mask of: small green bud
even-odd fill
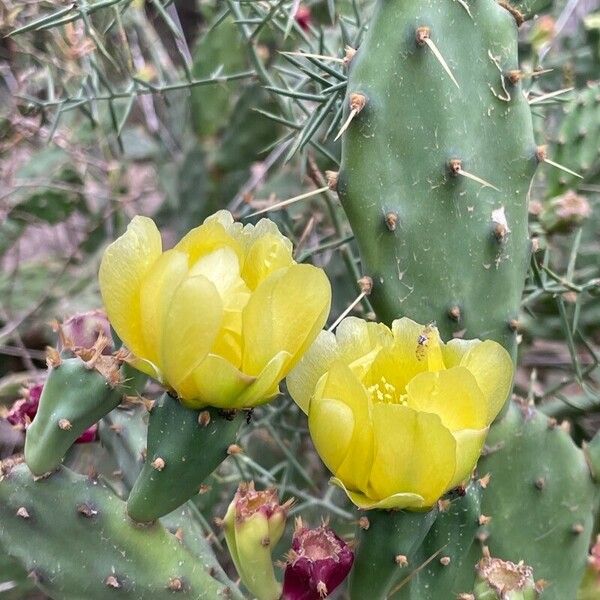
[[[275,488],[256,492],[253,482],[240,484],[223,520],[226,543],[235,566],[242,581],[249,591],[259,600],[277,600],[281,595],[282,586],[275,577],[271,553],[273,548],[283,535],[287,513],[291,505],[291,500],[280,506]]]

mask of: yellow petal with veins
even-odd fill
[[[223,311],[221,299],[214,285],[206,277],[196,276],[184,280],[175,291],[163,324],[161,355],[161,364],[165,379],[171,387],[177,391],[178,395],[187,400],[192,400],[198,396],[193,379],[192,373],[208,354],[220,329]]]
[[[395,404],[375,403],[372,409],[373,430],[375,449],[367,493],[369,497],[381,499],[400,493],[416,494],[423,497],[425,506],[432,506],[446,490],[454,475],[456,464],[456,442],[449,430],[445,428],[437,415],[426,413],[420,413],[408,407]],[[347,487],[353,488],[345,478]]]
[[[141,285],[140,296],[140,301],[143,335],[147,352],[147,358],[157,366],[160,362],[160,354],[159,350],[162,344],[163,323],[175,291],[188,273],[188,263],[186,254],[173,250],[169,250],[162,254],[155,262],[148,272]]]
[[[288,389],[292,398],[305,414],[308,414],[310,401],[318,381],[338,356],[338,349],[335,335],[331,332],[321,331],[315,341],[286,379]]]
[[[361,490],[366,487],[370,472],[373,454],[373,435],[370,416],[370,403],[365,389],[349,367],[340,361],[336,361],[318,383],[309,407],[309,430],[318,453],[322,456],[321,447],[325,448],[337,439],[346,439],[347,434],[344,430],[345,422],[329,423],[321,421],[319,405],[324,401],[334,400],[343,404],[351,410],[355,425],[345,458],[333,471],[336,476],[343,480],[350,489]],[[331,431],[338,431],[332,439]]]
[[[249,375],[257,375],[278,352],[285,351],[291,356],[282,375],[285,375],[301,357],[323,326],[329,312],[331,300],[331,288],[324,271],[310,265],[296,264],[275,272],[259,285],[252,295],[243,312],[243,349],[242,370]]]
[[[242,408],[255,406],[266,403],[279,393],[279,383],[285,375],[291,357],[287,351],[281,351],[274,356],[267,364],[256,378],[256,381],[241,394],[236,401],[235,408]]]
[[[288,241],[288,243],[284,243],[284,238],[279,234],[267,234],[257,239],[250,247],[246,255],[242,272],[242,276],[249,288],[253,290],[272,273],[278,269],[291,266],[294,263]]]
[[[435,414],[439,416],[444,426],[453,432],[463,429],[481,429],[489,426],[488,415],[488,408],[484,396],[470,371],[464,367],[455,367],[448,370],[422,373],[413,378],[407,386],[408,404],[413,410]]]
[[[488,432],[488,428],[480,430],[471,430],[467,429],[460,431],[454,432],[457,446],[456,455],[456,468],[454,476],[447,489],[451,489],[462,483],[469,478],[479,458]]]
[[[399,510],[406,509],[417,509],[425,507],[425,501],[423,497],[417,494],[409,493],[400,493],[394,494],[383,499],[373,499],[360,492],[358,492],[347,489],[342,481],[335,477],[331,477],[330,483],[339,487],[343,490],[351,501],[358,507],[365,510],[372,509],[390,510],[391,509]]]
[[[159,231],[153,221],[147,217],[137,216],[132,219],[124,234],[108,246],[103,256],[99,272],[100,289],[104,305],[111,324],[125,345],[139,358],[148,358],[143,335],[140,302],[140,291],[143,279],[162,252],[162,243]]]
[[[210,354],[193,370],[193,379],[196,393],[196,397],[182,401],[186,406],[197,409],[207,406],[219,407],[225,409],[232,408],[242,393],[255,381],[254,377],[247,376],[233,366],[230,362],[218,355]]]
[[[472,373],[485,397],[488,410],[488,422],[492,421],[499,413],[507,399],[512,388],[513,368],[513,362],[508,352],[498,343],[490,340],[486,340],[468,350],[461,359],[460,364]]]

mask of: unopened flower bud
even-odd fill
[[[349,546],[330,529],[324,525],[314,529],[305,528],[300,518],[296,524],[292,542],[292,547],[289,553],[284,578],[282,600],[321,600],[326,597],[343,582],[352,567],[354,555]]]
[[[583,224],[586,219],[590,217],[592,210],[588,200],[583,196],[577,194],[573,191],[567,191],[566,193],[551,200],[544,208],[540,216],[540,220],[547,233],[568,233],[572,231]]]
[[[111,354],[114,349],[110,329],[110,325],[106,314],[103,310],[98,309],[76,314],[68,318],[58,327],[59,333],[59,350],[81,348],[89,349],[95,346],[99,337],[107,340],[106,345],[102,351],[103,354]]]
[[[283,534],[288,511],[292,501],[280,505],[275,488],[256,492],[253,482],[240,484],[223,520],[223,524],[226,542],[232,559],[243,583],[253,596],[260,600],[278,600],[281,595],[281,585],[275,577],[271,552]]]

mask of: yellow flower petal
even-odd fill
[[[498,343],[490,340],[486,340],[468,350],[460,361],[460,365],[467,368],[474,376],[487,401],[488,411],[488,423],[492,422],[504,405],[512,388],[512,380],[514,371],[512,359],[507,351]]]
[[[209,352],[220,329],[223,309],[221,299],[214,285],[203,276],[185,279],[175,291],[164,322],[161,352],[161,364],[165,379],[171,387],[177,391],[178,395],[187,400],[195,399],[197,395],[192,375],[193,370],[202,362]]]
[[[459,365],[462,358],[468,351],[481,343],[480,339],[463,340],[463,339],[456,338],[451,340],[446,344],[442,346],[442,352],[446,368],[451,368]]]
[[[190,276],[193,277],[199,275],[203,276],[213,284],[225,302],[227,302],[229,294],[241,291],[249,291],[240,276],[240,267],[238,257],[235,251],[230,247],[222,247],[201,256],[192,264],[190,271]]]
[[[336,329],[336,338],[339,349],[340,357],[348,364],[360,359],[373,351],[389,345],[393,342],[392,334],[389,328],[381,323],[368,322],[362,319],[355,317],[347,317],[340,322]]]
[[[463,429],[481,429],[489,426],[488,415],[488,407],[483,395],[470,371],[464,367],[455,367],[448,370],[422,373],[413,378],[407,386],[408,405],[415,410],[439,415],[444,426],[453,432]]]
[[[338,353],[336,338],[332,332],[321,331],[315,341],[287,377],[286,381],[289,392],[292,398],[304,412],[308,415],[310,400],[313,394],[317,382],[337,357]]]
[[[243,393],[237,398],[235,408],[249,408],[263,404],[274,398],[279,392],[279,384],[284,376],[291,358],[288,352],[283,351],[276,354],[256,378],[256,381]]]
[[[246,255],[242,272],[242,276],[249,288],[253,290],[272,273],[278,269],[291,266],[294,262],[292,256],[291,249],[289,241],[277,232],[277,235],[271,234],[267,234],[259,238],[250,246]]]
[[[442,344],[438,330],[434,325],[421,325],[408,318],[404,317],[393,322],[392,327],[395,345],[403,354],[403,364],[407,365],[414,360],[417,364],[412,367],[416,370],[428,371],[437,371],[445,368],[442,352]]]
[[[261,283],[252,295],[243,312],[243,349],[242,370],[247,374],[258,375],[276,354],[282,351],[289,353],[290,359],[286,366],[285,375],[301,357],[304,352],[314,340],[324,324],[330,309],[331,291],[329,281],[323,271],[310,265],[295,264],[287,268],[278,270]]]
[[[146,358],[146,348],[143,336],[140,305],[140,287],[145,276],[162,251],[162,243],[159,231],[153,221],[147,217],[135,216],[124,234],[108,246],[103,256],[99,273],[100,290],[108,317],[113,327],[126,346],[136,355],[142,358]]]
[[[140,292],[140,304],[143,336],[148,359],[155,365],[160,365],[160,355],[159,350],[162,343],[162,335],[164,320],[172,299],[174,292],[186,276],[188,271],[187,255],[170,249],[161,255],[152,266],[142,282]]]
[[[424,364],[415,360],[414,352],[405,352],[406,349],[395,346],[384,348],[378,352],[372,360],[363,379],[363,384],[368,388],[374,385],[381,386],[383,380],[395,388],[395,395],[398,397],[405,393],[405,389],[407,385],[418,373],[422,372]]]
[[[489,429],[485,428],[480,430],[465,430],[454,432],[457,447],[456,452],[456,469],[452,480],[446,488],[451,489],[459,485],[469,478],[480,456]]]
[[[254,382],[256,378],[245,375],[221,356],[210,354],[193,370],[193,379],[197,397],[181,401],[184,405],[196,409],[208,406],[230,409],[236,405],[237,400],[246,389]]]
[[[369,402],[366,391],[351,369],[341,361],[333,363],[328,373],[322,377],[317,384],[314,396],[310,403],[309,414],[309,430],[318,453],[321,454],[321,445],[328,445],[338,439],[346,439],[347,433],[344,429],[345,423],[322,423],[318,416],[318,405],[325,400],[336,400],[344,404],[351,410],[354,421],[358,426],[353,429],[352,437],[345,460],[334,470],[334,475],[343,480],[350,489],[359,490],[365,489],[369,478],[373,453],[373,433],[370,420]],[[328,432],[335,428],[337,432],[334,438],[330,437]]]
[[[355,426],[355,420],[351,409],[340,400],[324,398],[314,402],[311,408],[309,419],[312,440],[323,462],[332,473],[336,473],[338,469],[345,459],[351,444]]]
[[[240,261],[243,261],[243,251],[240,244],[230,233],[227,228],[228,226],[223,224],[229,220],[226,218],[214,218],[218,215],[214,215],[206,220],[202,225],[193,229],[185,235],[175,247],[175,249],[188,255],[190,265],[195,264],[201,257],[221,248],[228,247],[235,251]],[[226,213],[226,211],[220,211],[220,213]]]
[[[235,251],[229,247],[224,247],[213,251],[199,258],[190,271],[190,276],[202,275],[212,282],[221,296],[224,310],[221,329],[216,339],[212,352],[225,358],[236,367],[241,366],[242,350],[242,312],[250,297],[250,291],[241,277],[239,260]]]
[[[425,502],[423,497],[417,494],[407,493],[400,493],[392,495],[380,500],[374,500],[361,493],[347,489],[342,481],[338,478],[332,477],[330,483],[339,487],[343,490],[351,501],[358,507],[362,509],[379,509],[383,510],[396,509],[416,509],[425,507]]]
[[[372,408],[372,415],[375,450],[368,492],[369,497],[383,499],[395,494],[406,493],[423,496],[425,506],[432,506],[445,491],[455,472],[456,462],[456,442],[450,431],[443,426],[439,416],[428,413],[419,413],[412,409],[401,405],[376,403]]]

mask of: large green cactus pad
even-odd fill
[[[486,542],[493,556],[515,562],[522,560],[533,568],[536,579],[545,579],[548,584],[543,596],[545,600],[563,600],[576,597],[576,592],[584,571],[593,523],[596,489],[583,453],[573,442],[569,435],[554,423],[531,407],[511,406],[505,417],[493,426],[487,441],[488,454],[481,459],[478,468],[481,473],[491,473],[491,480],[482,498],[482,512],[491,519],[487,527],[489,535]]]
[[[372,303],[380,319],[388,322],[404,314],[420,322],[435,321],[445,337],[462,330],[466,337],[494,338],[512,350],[515,338],[509,323],[516,317],[528,263],[527,196],[537,157],[529,107],[518,82],[510,83],[508,74],[518,68],[516,23],[510,12],[492,0],[464,3],[441,0],[379,1],[368,33],[351,64],[348,83],[348,103],[354,94],[362,94],[367,101],[344,135],[338,191],[361,251],[364,273],[373,277]],[[458,82],[458,89],[430,47],[417,37],[423,26]],[[452,160],[461,160],[460,169],[498,188],[487,187],[450,168]]]
[[[238,432],[246,416],[241,410],[228,415],[217,409],[191,410],[165,393],[152,408],[149,419],[147,445],[147,458],[130,494],[127,505],[129,515],[135,520],[141,522],[152,521],[172,511],[198,493],[200,484],[227,458],[228,447],[237,439]]]
[[[194,556],[170,533],[158,524],[142,527],[133,523],[126,514],[125,504],[99,483],[62,468],[48,478],[35,480],[25,464],[8,469],[0,481],[0,541],[5,548],[26,567],[41,588],[53,598],[73,600],[102,600],[110,598],[153,599],[172,598],[174,593],[183,598],[214,600],[228,595],[226,587],[211,577],[203,561]]]

